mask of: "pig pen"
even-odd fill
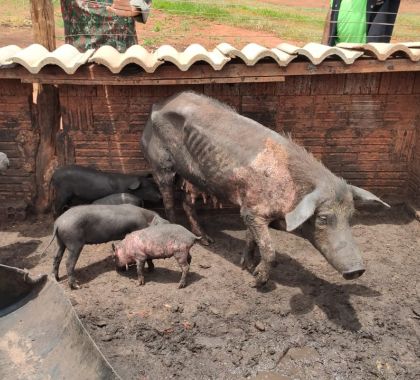
[[[403,206],[396,206],[391,209],[375,212],[358,212],[354,220],[353,231],[367,265],[367,272],[357,281],[345,281],[306,240],[284,232],[271,230],[279,262],[267,286],[259,290],[252,287],[253,277],[239,266],[240,254],[245,246],[245,229],[238,215],[223,213],[199,215],[216,242],[210,247],[195,245],[192,250],[192,261],[187,288],[177,289],[181,273],[175,259],[155,260],[155,272],[146,274],[146,286],[138,286],[135,265],[123,274],[114,270],[110,244],[85,247],[77,264],[76,273],[82,288],[73,292],[68,289],[64,266],[60,269],[61,284],[89,333],[119,375],[125,379],[161,379],[172,378],[195,379],[233,379],[254,378],[258,373],[259,379],[418,379],[420,375],[419,359],[420,309],[420,224],[408,214]],[[49,248],[46,258],[39,255],[51,237],[51,218],[47,216],[20,222],[0,229],[0,256],[2,263],[30,269],[31,273],[49,273],[56,247]]]
[[[50,272],[54,245],[43,258],[40,254],[52,235],[52,217],[31,215],[55,166],[71,163],[94,166],[104,170],[131,172],[149,171],[139,146],[139,140],[152,104],[179,91],[190,89],[224,101],[246,115],[279,132],[289,133],[337,174],[355,185],[368,189],[393,205],[390,210],[362,211],[355,216],[353,231],[367,265],[367,271],[359,280],[346,282],[325,261],[308,242],[293,235],[271,229],[279,261],[269,285],[259,290],[252,288],[253,277],[239,267],[240,254],[245,245],[245,229],[234,209],[201,212],[201,221],[216,241],[211,247],[195,246],[192,250],[192,265],[187,287],[178,291],[177,284],[181,274],[175,260],[157,260],[155,273],[146,273],[146,286],[137,287],[135,268],[124,274],[114,272],[110,244],[85,247],[76,267],[82,289],[70,292],[64,275],[61,284],[88,331],[119,375],[128,379],[186,378],[239,379],[257,376],[268,379],[355,378],[415,379],[419,377],[420,291],[418,277],[420,224],[414,218],[420,183],[420,62],[391,56],[384,60],[364,58],[349,65],[333,58],[315,64],[302,57],[283,67],[264,59],[252,68],[234,60],[218,72],[199,62],[182,72],[170,64],[163,64],[155,73],[147,74],[130,64],[118,75],[99,65],[85,64],[70,76],[52,63],[36,74],[29,74],[23,66],[0,70],[0,151],[5,151],[11,159],[11,168],[0,180],[0,216],[6,221],[0,231],[0,263],[27,268],[36,274]],[[41,114],[52,113],[53,105],[44,101],[33,103],[33,81],[58,93],[60,118],[53,140]]]

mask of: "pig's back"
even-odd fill
[[[187,155],[191,152],[196,155],[198,151],[217,150],[221,153],[234,158],[234,165],[245,165],[252,161],[258,153],[265,148],[266,140],[271,139],[280,144],[285,144],[287,139],[275,132],[255,121],[239,114],[233,109],[228,106],[208,97],[191,92],[184,92],[173,97],[161,104],[153,106],[152,117],[153,124],[160,126],[170,120],[176,131],[165,129],[159,132],[168,134],[167,139],[177,139],[177,149],[185,145]],[[207,160],[212,159],[210,155],[202,158]],[[177,133],[181,136],[173,136]]]
[[[194,243],[196,236],[182,226],[174,224],[163,224],[161,225],[151,226],[139,231],[136,231],[129,235],[128,239],[131,240],[130,244],[134,246],[135,245],[144,253],[151,257],[159,258],[170,257],[177,251],[183,251],[190,248]]]

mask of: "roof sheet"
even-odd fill
[[[186,71],[194,64],[199,61],[203,61],[210,65],[214,70],[220,70],[232,59],[240,60],[250,67],[262,60],[273,60],[280,66],[284,67],[294,60],[301,58],[309,60],[313,65],[318,65],[327,59],[338,58],[348,65],[353,64],[357,59],[367,56],[382,61],[395,57],[402,57],[415,62],[420,61],[420,42],[408,42],[395,44],[379,43],[357,44],[342,44],[332,47],[316,43],[309,43],[301,47],[285,43],[280,44],[273,48],[268,48],[255,43],[248,44],[240,50],[227,43],[221,43],[214,49],[209,51],[199,44],[192,44],[183,51],[179,51],[169,45],[164,45],[151,52],[139,45],[132,46],[124,53],[120,53],[111,46],[103,46],[95,51],[91,50],[81,53],[75,47],[66,44],[61,46],[51,53],[41,45],[34,44],[22,49],[14,44],[0,48],[0,68],[8,68],[15,64],[23,65],[30,73],[36,74],[46,65],[56,65],[60,67],[68,74],[73,74],[82,65],[91,62],[103,65],[113,73],[119,73],[127,64],[135,64],[141,67],[145,72],[152,73],[161,65],[166,62],[170,62],[176,66],[182,71]]]

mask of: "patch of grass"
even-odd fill
[[[222,3],[216,2],[211,5],[207,3],[203,3],[199,0],[193,3],[188,0],[185,1],[179,0],[173,2],[165,0],[154,0],[153,7],[162,11],[181,16],[185,19],[199,18],[217,22],[228,25],[253,30],[270,32],[280,37],[287,38],[301,38],[305,40],[320,40],[322,35],[323,27],[325,19],[325,10],[320,8],[296,8],[276,5],[260,2],[256,2],[252,3],[248,2],[236,3],[228,1]]]
[[[179,26],[179,29],[184,32],[187,32],[191,30],[191,26],[192,22],[188,20],[182,20]]]
[[[159,21],[157,21],[153,27],[152,31],[153,30],[155,32],[160,32],[162,28],[162,23]]]
[[[194,15],[199,17],[203,17],[210,20],[218,20],[225,17],[229,17],[229,12],[219,6],[215,5],[210,5],[206,3],[186,1],[177,1],[157,0],[153,2],[153,8],[158,9],[169,12],[174,14],[188,16]]]
[[[145,47],[154,48],[162,44],[161,43],[162,38],[158,37],[149,37],[145,38],[141,41],[138,42]]]

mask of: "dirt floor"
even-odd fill
[[[420,379],[420,223],[410,217],[401,205],[388,210],[373,214],[365,212],[356,214],[353,230],[367,264],[367,272],[359,280],[345,281],[307,241],[294,235],[272,229],[279,262],[268,285],[260,290],[252,287],[253,277],[239,266],[240,254],[245,244],[244,226],[237,215],[217,214],[202,215],[201,220],[216,242],[210,247],[194,246],[192,250],[192,265],[187,288],[177,289],[180,271],[174,259],[156,261],[155,273],[146,273],[146,286],[137,286],[135,267],[124,273],[115,272],[109,244],[85,247],[77,264],[77,275],[82,288],[71,292],[67,286],[64,262],[61,267],[62,285],[94,340],[123,379],[231,379],[254,378],[258,373],[259,379]],[[0,228],[0,263],[28,268],[33,274],[50,272],[56,243],[49,248],[45,257],[40,256],[51,236],[52,222],[50,215]]]

